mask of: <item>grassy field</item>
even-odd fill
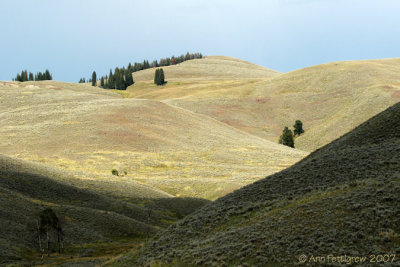
[[[238,266],[293,266],[300,264],[299,255],[305,255],[305,264],[311,266],[318,265],[311,257],[324,257],[325,261],[322,265],[337,265],[328,260],[328,255],[346,255],[350,257],[366,257],[365,266],[375,266],[372,255],[390,255],[387,261],[388,265],[398,265],[399,260],[395,255],[399,253],[400,214],[400,171],[400,104],[396,104],[345,135],[310,155],[292,167],[231,193],[181,220],[164,231],[158,233],[154,239],[143,247],[109,261],[105,266]]]
[[[400,100],[400,59],[336,62],[311,67],[283,74],[266,72],[265,75],[248,75],[249,69],[243,68],[239,69],[233,68],[229,75],[217,75],[228,70],[236,63],[220,57],[209,57],[206,59],[214,63],[214,68],[208,68],[208,64],[202,64],[196,61],[189,61],[182,65],[168,67],[164,70],[168,84],[158,87],[152,84],[151,69],[133,74],[137,82],[124,93],[126,97],[153,99],[209,116],[234,127],[271,141],[277,142],[284,126],[292,126],[295,120],[299,119],[303,121],[306,132],[296,140],[296,148],[311,152],[334,140],[381,111]],[[198,71],[203,79],[185,75],[184,66],[193,71]]]
[[[0,153],[57,167],[77,174],[79,178],[91,181],[93,185],[105,190],[119,192],[114,195],[121,195],[120,189],[133,182],[151,186],[175,196],[188,196],[214,199],[259,179],[289,166],[305,156],[305,152],[291,149],[251,135],[203,115],[157,101],[122,98],[119,94],[85,85],[69,84],[50,82],[4,83],[0,84],[1,98],[0,106],[2,125],[0,132]],[[128,174],[120,177],[111,175],[112,168]],[[111,184],[114,188],[103,189],[106,184]]]

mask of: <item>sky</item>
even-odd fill
[[[213,0],[109,0],[0,0],[0,80],[11,80],[20,71],[25,69],[35,73],[49,68],[55,80],[72,82],[76,82],[82,77],[90,78],[94,69],[99,76],[107,74],[110,68],[126,66],[130,62],[140,62],[145,59],[152,60],[188,52],[200,52],[204,55],[221,55],[239,58],[282,72],[287,72],[309,66],[335,61],[400,57],[400,0]]]

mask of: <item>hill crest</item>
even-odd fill
[[[242,60],[230,57],[220,56],[208,56],[201,59],[190,60],[176,65],[162,67],[164,71],[167,81],[198,80],[212,80],[235,79],[268,78],[279,74],[279,72],[270,69]],[[153,68],[133,73],[133,75],[135,82],[148,81],[153,81],[154,77],[154,68]]]
[[[165,86],[159,87],[153,86],[151,82],[139,82],[127,90],[126,96],[158,100],[199,113],[203,114],[249,133],[277,143],[283,127],[293,125],[294,121],[299,119],[303,121],[306,132],[296,140],[296,147],[306,151],[313,151],[332,141],[388,107],[400,101],[400,58],[390,59],[336,62],[323,64],[265,78],[208,80],[208,77],[194,81],[176,78]]]

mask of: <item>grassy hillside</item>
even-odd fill
[[[283,74],[265,75],[250,75],[246,72],[237,71],[234,63],[217,57],[209,57],[219,69],[238,75],[219,75],[215,69],[206,67],[202,60],[197,60],[190,62],[194,69],[197,64],[202,78],[194,79],[188,79],[183,64],[164,69],[168,84],[160,87],[153,85],[151,73],[155,72],[151,69],[133,74],[139,81],[125,92],[125,96],[160,100],[167,103],[209,116],[234,127],[274,142],[278,140],[284,126],[292,126],[295,120],[299,119],[303,121],[306,133],[296,140],[296,148],[307,151],[313,151],[332,141],[383,110],[400,100],[400,59],[337,62],[319,65]]]
[[[153,234],[159,229],[167,226],[172,222],[184,216],[208,202],[203,200],[166,198],[167,194],[140,185],[134,189],[126,187],[125,192],[131,190],[129,196],[124,201],[100,194],[84,187],[91,187],[90,184],[71,176],[67,173],[40,164],[18,160],[18,159],[0,156],[0,208],[1,212],[0,221],[0,264],[11,263],[17,260],[21,264],[39,262],[37,263],[68,261],[67,258],[78,258],[72,261],[85,261],[90,260],[101,261],[112,255],[128,249],[141,242],[148,231]],[[35,231],[27,226],[34,223],[38,213],[48,207],[52,208],[63,222],[66,242],[66,253],[61,255],[53,254],[52,258],[40,261]],[[148,221],[148,209],[152,205],[153,213]],[[148,198],[143,198],[144,194]]]
[[[218,56],[209,56],[202,59],[189,60],[177,65],[162,67],[167,74],[168,72],[167,80],[172,82],[186,80],[195,80],[234,79],[261,78],[268,78],[279,74],[279,72],[257,65],[245,61],[230,57]],[[154,79],[154,69],[147,69],[133,74],[135,82],[150,81]]]
[[[283,74],[243,61],[226,57],[208,57],[164,68],[167,84],[159,87],[153,84],[154,68],[134,73],[136,83],[125,91],[105,90],[87,85],[52,81],[32,82],[0,82],[0,153],[12,157],[0,156],[0,264],[16,261],[20,264],[45,263],[98,264],[117,254],[125,255],[109,264],[132,266],[132,262],[143,264],[156,261],[198,265],[211,263],[235,265],[240,262],[262,266],[267,262],[294,263],[298,254],[336,253],[365,254],[369,243],[375,244],[374,254],[396,252],[392,248],[398,246],[398,200],[399,104],[387,110],[338,140],[315,152],[297,164],[310,151],[320,148],[400,100],[400,59],[341,62],[325,64]],[[26,226],[35,214],[46,207],[52,207],[65,222],[68,252],[40,262],[35,248],[34,235]],[[303,121],[306,132],[296,139],[296,150],[278,144],[277,140],[284,126],[291,126],[297,118]],[[141,246],[146,230],[153,234],[182,218],[183,220],[161,233],[139,253],[125,254],[129,248]],[[197,213],[184,217],[210,202],[194,198],[174,198],[174,196],[216,199],[227,194]],[[259,180],[267,174],[271,176],[235,192],[231,192]],[[154,211],[151,220],[146,220],[149,207]],[[111,175],[113,169],[118,170],[121,176]]]
[[[89,86],[48,81],[49,82],[6,83],[0,84],[1,101],[0,107],[2,126],[0,130],[0,153],[42,163],[69,171],[88,181],[99,190],[112,196],[123,196],[125,187],[134,181],[149,185],[175,196],[188,196],[214,199],[261,178],[266,174],[271,174],[291,165],[306,155],[305,152],[290,149],[248,134],[208,117],[156,101],[129,99],[124,99],[117,93]],[[128,172],[125,177],[111,175],[111,169],[117,169]]]
[[[292,167],[236,191],[206,206],[160,233],[138,253],[134,251],[109,263],[110,266],[127,266],[148,264],[152,263],[156,266],[235,266],[241,264],[245,266],[268,266],[274,262],[286,266],[298,264],[300,255],[305,255],[307,264],[314,265],[310,257],[333,255],[366,256],[368,264],[373,265],[370,255],[398,254],[400,245],[399,235],[400,231],[400,178],[400,104],[396,104],[361,125],[339,139],[313,153]]]

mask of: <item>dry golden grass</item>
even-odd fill
[[[192,66],[198,64],[197,69],[202,77],[198,79],[188,79],[186,74],[183,70],[184,65],[172,66],[164,69],[168,84],[158,87],[152,84],[152,79],[150,75],[155,70],[148,70],[134,74],[138,81],[126,91],[132,97],[159,100],[165,102],[209,116],[237,128],[271,141],[276,142],[284,126],[292,126],[295,120],[299,119],[303,121],[306,133],[295,141],[297,148],[308,151],[312,151],[332,141],[386,108],[400,100],[400,59],[337,62],[315,66],[283,74],[249,76],[247,70],[251,72],[250,68],[245,71],[227,71],[231,69],[236,70],[234,64],[219,57],[209,57],[214,63],[213,68],[209,67],[200,60],[186,63]],[[218,75],[222,70],[237,74],[233,76],[226,75],[222,76]]]
[[[0,139],[0,153],[39,162],[67,170],[88,181],[97,181],[102,182],[98,189],[108,193],[121,191],[121,195],[129,193],[129,182],[137,182],[154,187],[176,196],[193,196],[214,199],[252,182],[289,166],[305,156],[305,152],[290,149],[248,134],[206,116],[156,101],[121,98],[119,94],[86,85],[71,84],[47,81],[27,83],[1,83],[0,88],[2,99],[0,106],[2,125]],[[112,168],[127,171],[128,176],[118,177],[111,175]],[[114,188],[108,189],[108,181]]]
[[[145,221],[145,205],[151,202],[159,208],[159,222],[155,227],[163,227],[176,219],[205,204],[186,199],[168,198],[172,196],[191,196],[215,199],[232,191],[290,166],[309,153],[275,144],[284,125],[292,125],[297,118],[305,123],[306,134],[296,139],[297,148],[311,151],[335,139],[400,99],[400,59],[331,63],[282,74],[242,61],[225,57],[209,57],[164,68],[168,84],[158,87],[152,84],[154,69],[134,73],[136,83],[125,91],[105,90],[84,84],[74,84],[51,81],[37,82],[0,82],[0,153],[45,164],[45,166],[5,158],[0,165],[4,174],[0,180],[5,186],[2,190],[0,200],[5,215],[0,229],[9,235],[0,244],[3,248],[10,247],[15,234],[4,227],[14,220],[10,216],[18,216],[19,222],[23,222],[20,211],[25,209],[26,217],[35,207],[53,206],[69,216],[64,205],[75,205],[73,214],[76,222],[87,223],[99,218],[112,225],[127,226],[118,214],[104,212],[98,205],[103,205],[104,210],[128,213],[134,220]],[[306,190],[299,179],[294,179],[290,185],[297,190]],[[145,224],[133,222],[133,234],[142,231]],[[124,176],[111,176],[112,168],[128,173]],[[277,192],[267,186],[271,192],[255,196],[268,198]],[[279,188],[290,186],[278,179]],[[70,232],[80,238],[80,233],[71,228]],[[320,179],[318,170],[312,173]],[[75,203],[83,193],[81,203]],[[17,186],[21,190],[13,192]],[[98,231],[112,229],[107,227]]]
[[[167,81],[198,80],[242,79],[253,78],[268,78],[279,74],[279,72],[241,60],[232,57],[216,56],[211,56],[201,59],[189,60],[177,65],[162,67],[167,74]],[[134,73],[134,81],[148,81],[154,79],[154,69],[148,69],[146,70]]]
[[[73,84],[50,81],[18,83],[0,83],[0,108],[2,123],[0,153],[40,162],[78,173],[81,178],[96,181],[112,181],[116,184],[138,181],[177,196],[194,196],[214,199],[253,181],[289,166],[304,156],[305,152],[289,149],[275,144],[284,125],[291,126],[296,119],[302,119],[307,133],[295,140],[297,148],[311,151],[333,140],[400,99],[400,59],[330,63],[283,74],[240,60],[224,57],[208,57],[164,68],[168,84],[158,87],[152,83],[154,68],[134,73],[136,83],[126,91],[104,90],[84,84]],[[127,177],[110,176],[113,168],[128,171]]]
[[[375,116],[342,137],[321,148],[290,168],[244,187],[206,206],[158,234],[140,250],[134,250],[109,262],[104,266],[299,266],[299,255],[304,255],[306,266],[321,265],[314,260],[309,260],[312,255],[367,255],[373,250],[378,254],[395,255],[399,249],[400,239],[400,171],[400,102]],[[399,266],[399,260],[393,255],[386,265]],[[323,260],[321,266],[345,265],[343,260],[340,264]],[[373,266],[367,258],[362,266]],[[355,261],[346,261],[346,265],[357,265]]]

